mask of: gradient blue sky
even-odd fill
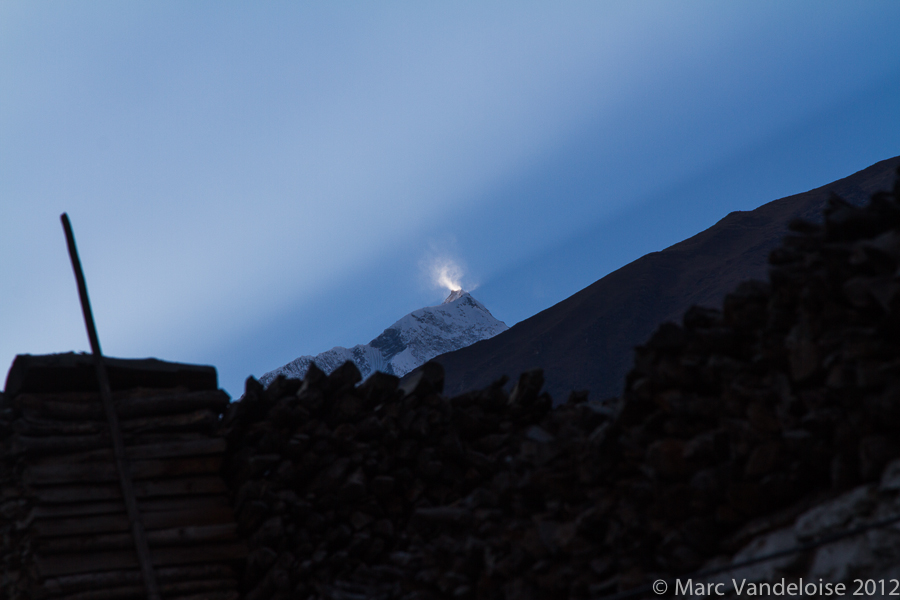
[[[76,232],[104,352],[120,357],[153,357],[218,366],[222,386],[239,397],[244,381],[299,356],[369,341],[403,314],[444,299],[430,271],[435,262],[452,261],[463,268],[463,284],[509,326],[555,303],[628,262],[705,229],[728,213],[822,185],[900,152],[900,2],[846,2],[296,2],[19,2],[0,0],[0,365],[9,365],[15,355],[89,349],[58,216],[67,210]]]

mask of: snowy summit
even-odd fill
[[[281,367],[266,373],[260,379],[261,384],[268,385],[279,373],[291,378],[303,378],[312,362],[328,374],[348,360],[353,361],[359,369],[364,379],[376,371],[402,376],[436,356],[468,346],[474,343],[494,336],[508,329],[505,323],[494,318],[486,307],[464,290],[453,290],[442,304],[417,310],[401,318],[369,343],[348,348],[338,346],[315,356],[302,356]]]

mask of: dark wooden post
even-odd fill
[[[125,453],[124,444],[111,392],[108,376],[102,354],[90,305],[84,276],[78,255],[73,233],[67,214],[63,212],[61,219],[78,288],[83,313],[93,355],[100,393],[111,435],[116,466],[137,556],[140,566],[148,600],[161,600],[155,572],[152,563],[148,544],[140,513],[138,509],[130,470]]]

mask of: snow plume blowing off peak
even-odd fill
[[[451,292],[457,292],[462,290],[462,280],[463,270],[456,262],[450,259],[445,258],[433,261],[431,265],[431,271],[432,279],[435,285],[449,290]]]

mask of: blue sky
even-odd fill
[[[900,5],[896,2],[465,2],[443,3],[14,2],[0,1],[0,364],[9,365],[15,355],[89,349],[58,217],[67,210],[74,225],[104,351],[112,356],[158,358],[216,365],[224,388],[238,397],[244,381],[299,356],[369,341],[400,316],[447,295],[433,282],[432,265],[451,260],[462,268],[462,281],[497,317],[512,325],[574,293],[627,262],[705,229],[727,214],[828,183],[900,152]]]

